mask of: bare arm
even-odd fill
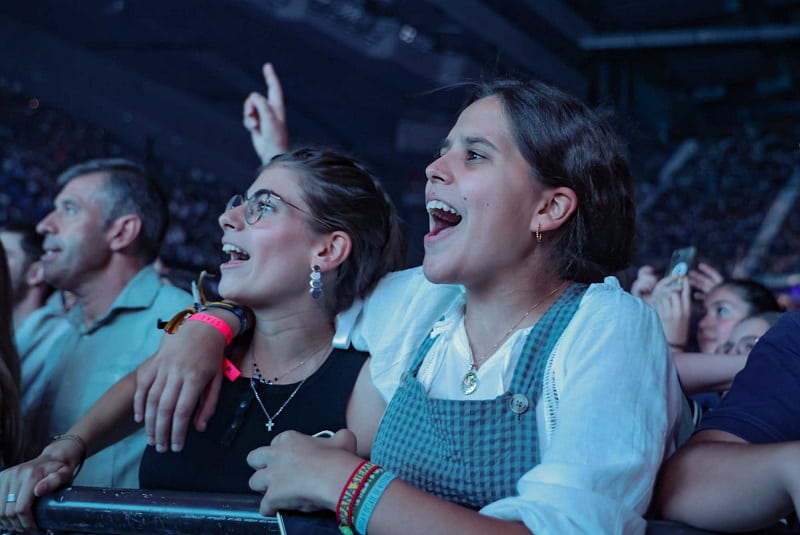
[[[71,483],[75,470],[85,456],[92,455],[135,431],[140,426],[132,421],[131,403],[135,388],[135,379],[133,371],[112,386],[66,434],[76,436],[80,439],[59,439],[46,446],[40,455],[30,461],[8,469],[0,473],[0,495],[17,494],[17,502],[0,504],[0,526],[14,530],[35,530],[35,524],[32,512],[34,498],[54,491]],[[85,452],[80,440],[86,445]]]
[[[750,444],[729,433],[716,430],[706,430],[698,433],[663,465],[655,495],[655,506],[665,518],[686,523],[703,529],[737,531],[751,530],[771,525],[792,511],[800,498],[800,441],[760,445]]]
[[[369,360],[363,365],[357,379],[347,407],[347,426],[355,435],[357,439],[357,454],[365,458],[369,457],[374,439],[381,419],[386,408],[386,404],[383,398],[375,387],[370,377]]]
[[[244,102],[243,111],[243,124],[250,134],[253,147],[263,164],[268,163],[275,155],[287,152],[289,143],[283,94],[280,82],[271,63],[265,63],[262,68],[266,89],[266,96],[256,92],[251,93]]]
[[[136,390],[133,402],[136,421],[145,423],[148,443],[156,446],[157,451],[178,451],[182,449],[190,420],[195,415],[194,422],[197,429],[202,432],[215,410],[222,378],[222,360],[225,348],[225,338],[217,329],[202,322],[186,322],[173,334],[163,336],[158,351],[136,370]],[[225,310],[215,308],[204,311],[225,321],[235,333],[239,331],[239,321],[235,314]],[[201,408],[194,412],[202,396]]]
[[[681,382],[682,390],[688,395],[703,392],[721,392],[729,389],[735,377],[744,367],[747,361],[747,355],[736,355],[693,353],[674,353],[673,355]]]

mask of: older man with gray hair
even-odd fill
[[[133,370],[157,349],[162,332],[157,329],[158,319],[170,317],[192,299],[186,292],[163,284],[151,264],[158,254],[167,224],[166,199],[158,186],[137,163],[123,159],[99,159],[69,167],[58,179],[62,188],[55,200],[53,209],[36,227],[44,237],[42,261],[45,280],[60,290],[70,291],[76,301],[67,318],[74,327],[60,337],[58,359],[37,410],[39,424],[36,434],[41,443],[66,430],[114,383]],[[89,459],[74,484],[80,485],[118,487],[138,487],[138,462],[145,445],[144,432],[140,431]]]

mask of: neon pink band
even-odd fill
[[[226,342],[226,346],[230,344],[234,337],[232,330],[224,321],[211,315],[203,313],[197,313],[190,316],[186,321],[198,321],[209,324],[217,329],[225,338]]]
[[[223,358],[223,372],[226,376],[229,381],[235,381],[241,374],[240,370],[227,358]]]

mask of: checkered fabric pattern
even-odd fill
[[[574,315],[581,298],[588,286],[584,284],[572,284],[529,332],[508,391],[494,399],[461,401],[430,398],[423,386],[416,378],[424,358],[435,340],[428,335],[391,401],[378,431],[372,451],[372,460],[414,486],[452,502],[475,509],[516,493],[516,484],[520,477],[540,462],[535,404],[540,397],[544,369],[555,344]],[[511,401],[515,394],[523,394],[531,405],[519,414],[511,409]]]

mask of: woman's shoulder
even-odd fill
[[[645,319],[649,321],[655,317],[655,311],[642,300],[623,289],[616,277],[610,276],[605,278],[603,282],[590,284],[580,304],[579,310],[586,312],[590,310],[593,314],[599,312],[610,314],[622,319]]]
[[[625,291],[615,277],[607,277],[603,282],[591,284],[587,289],[568,329],[572,337],[580,339],[606,339],[610,334],[612,338],[625,338],[628,344],[637,341],[646,343],[663,338],[663,331],[655,310],[639,298]]]

